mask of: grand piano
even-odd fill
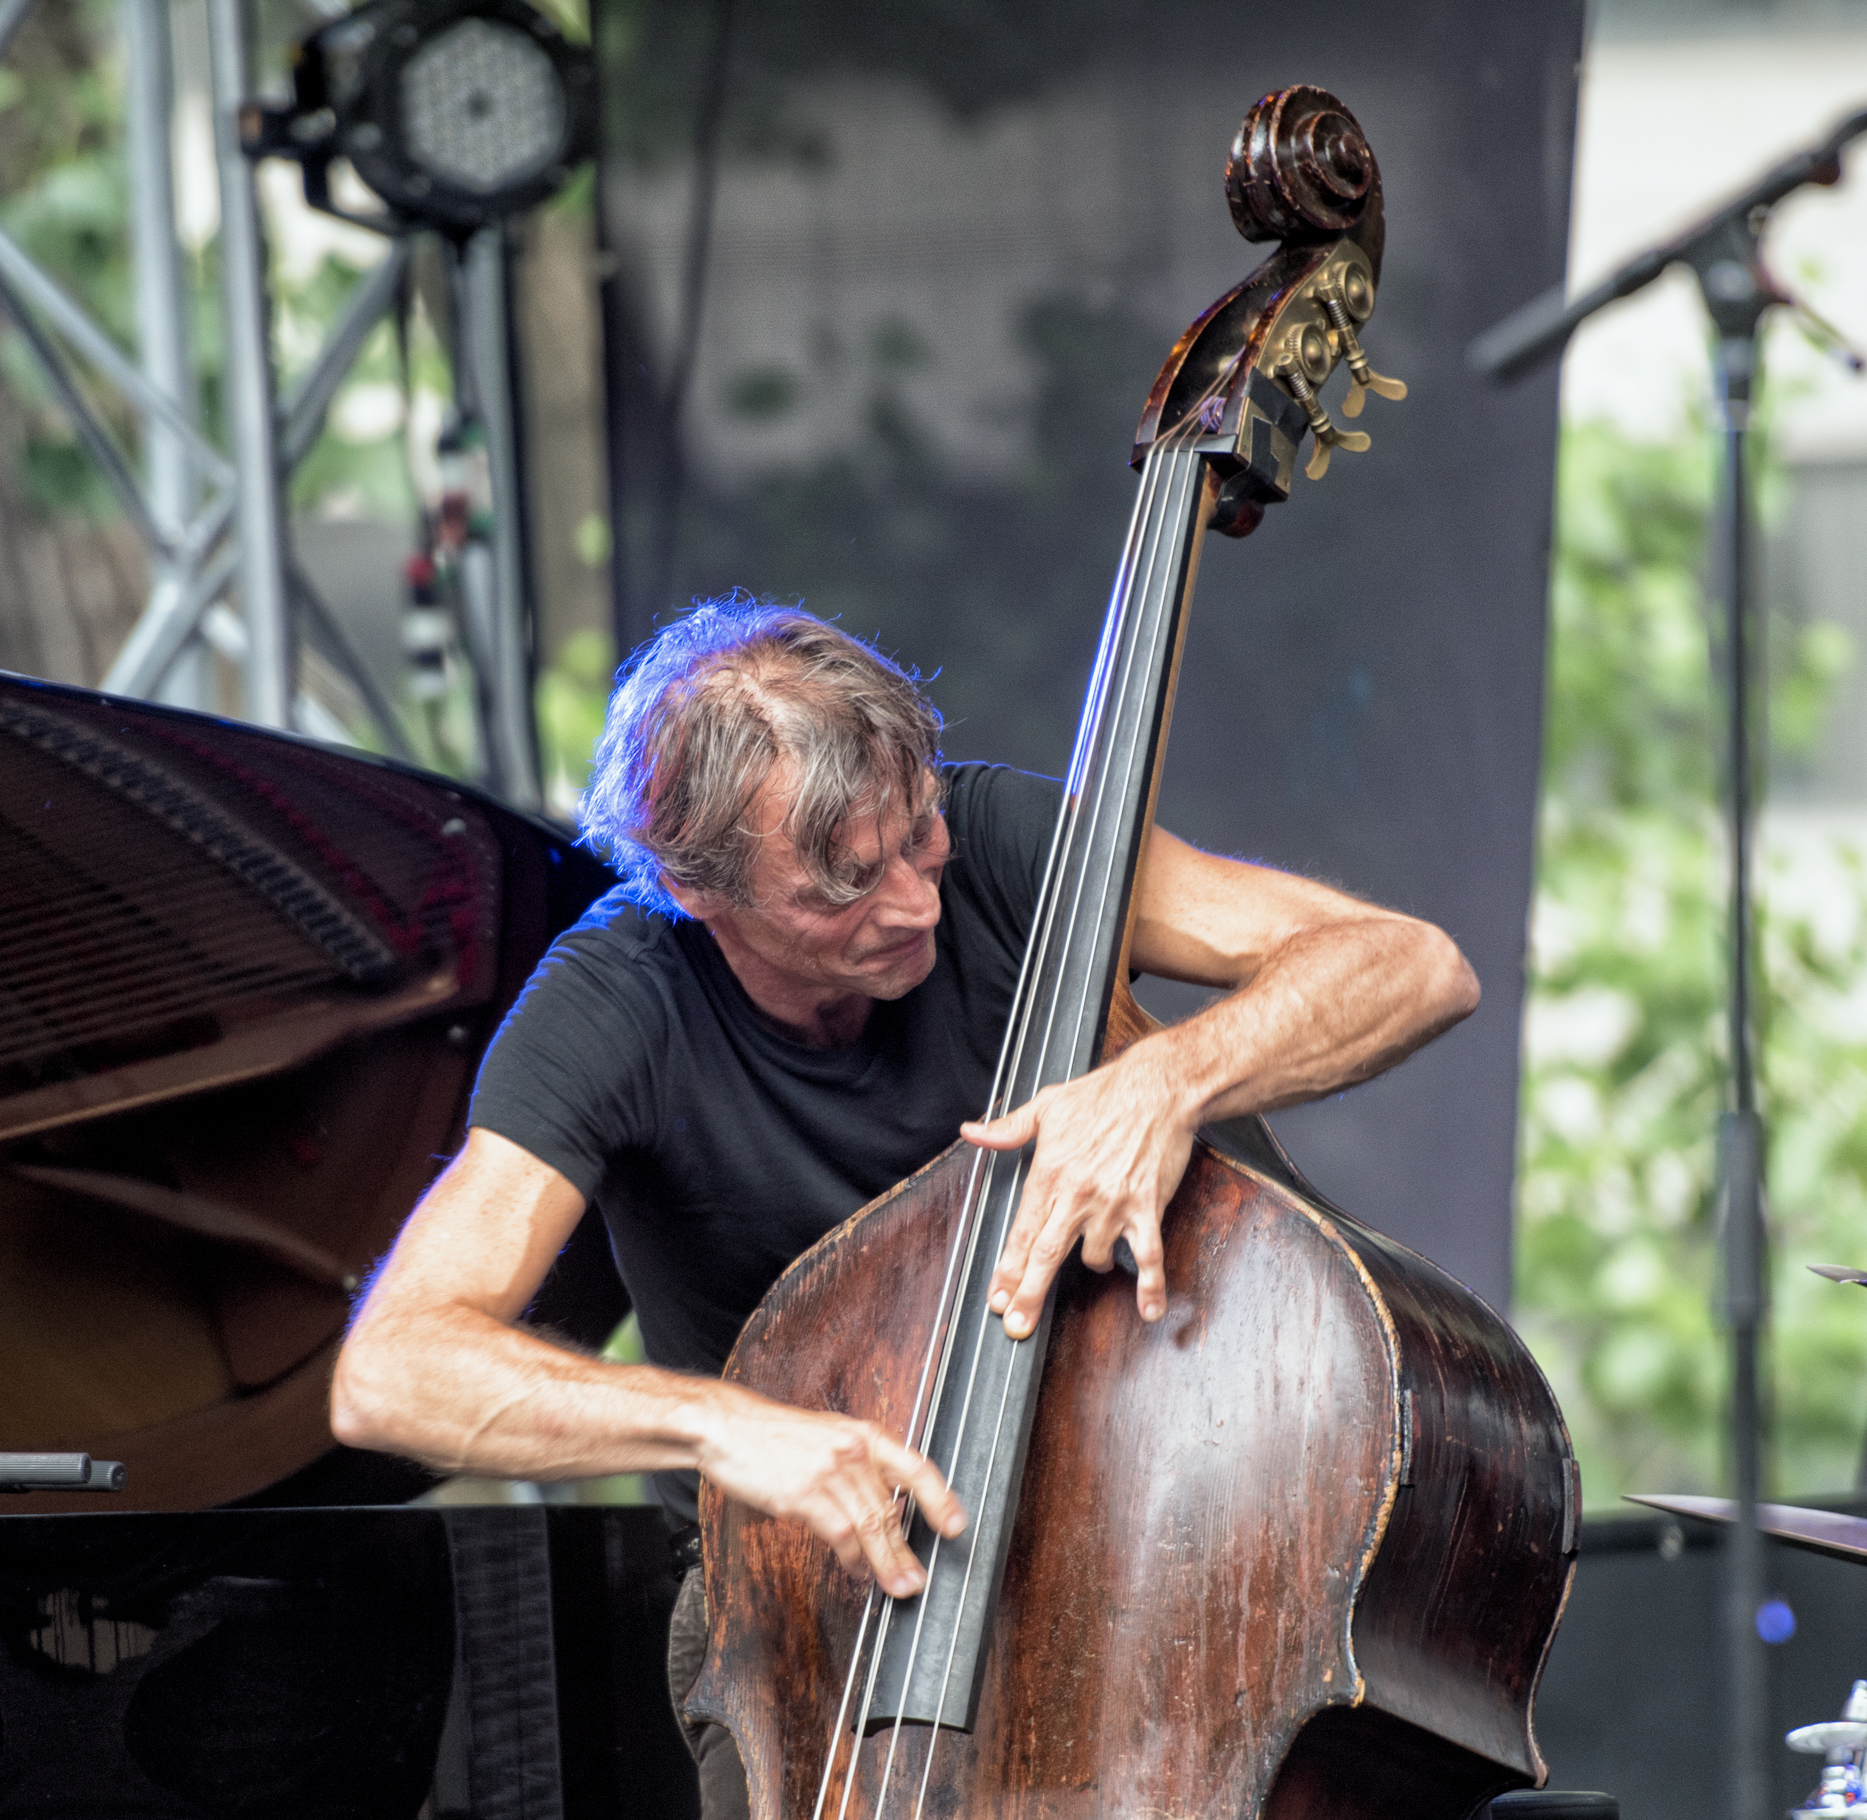
[[[328,1377],[351,1299],[427,1183],[459,1144],[478,1057],[550,938],[614,881],[560,832],[452,781],[289,735],[0,674],[0,1451],[84,1451],[128,1465],[125,1493],[38,1492],[0,1498],[0,1815],[690,1812],[690,1778],[651,1673],[673,1587],[652,1513],[540,1507],[470,1511],[401,1508],[433,1481],[417,1466],[336,1446],[327,1423]],[[627,1309],[599,1224],[580,1226],[530,1314],[574,1342],[599,1346]],[[294,1723],[320,1768],[295,1794],[277,1779]],[[220,1733],[273,1739],[266,1761],[215,1768]]]

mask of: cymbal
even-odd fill
[[[1758,1527],[1763,1533],[1793,1544],[1842,1559],[1867,1560],[1867,1518],[1841,1513],[1766,1503],[1758,1505]],[[1733,1500],[1698,1496],[1629,1494],[1626,1500],[1678,1515],[1722,1523],[1735,1522],[1736,1506]]]
[[[1786,1735],[1785,1742],[1790,1749],[1810,1754],[1825,1754],[1837,1750],[1855,1751],[1867,1746],[1867,1721],[1837,1720],[1810,1724],[1793,1730]]]

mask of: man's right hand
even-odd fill
[[[866,1568],[896,1597],[917,1592],[925,1576],[902,1538],[897,1492],[911,1494],[940,1534],[958,1535],[966,1515],[934,1467],[873,1423],[783,1406],[737,1386],[637,1365],[614,1365],[561,1349],[514,1325],[585,1210],[582,1194],[557,1171],[509,1141],[478,1128],[408,1222],[353,1321],[334,1374],[332,1420],[339,1440],[411,1456],[449,1472],[469,1471],[507,1478],[561,1478],[699,1468],[725,1492],[775,1516],[805,1522],[852,1569]]]
[[[729,1385],[720,1385],[699,1449],[698,1468],[723,1492],[774,1516],[804,1522],[852,1571],[867,1568],[886,1592],[903,1599],[921,1591],[927,1576],[903,1538],[897,1490],[908,1493],[939,1534],[956,1537],[965,1528],[966,1513],[934,1465],[871,1422],[782,1405]]]

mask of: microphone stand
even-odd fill
[[[1725,753],[1723,788],[1729,862],[1729,1091],[1717,1133],[1724,1262],[1724,1309],[1730,1340],[1729,1443],[1736,1519],[1727,1533],[1722,1628],[1725,1639],[1729,1812],[1733,1820],[1762,1820],[1768,1812],[1766,1664],[1755,1618],[1764,1596],[1762,1536],[1757,1523],[1761,1465],[1758,1355],[1766,1305],[1767,1232],[1764,1221],[1763,1130],[1757,1108],[1753,1023],[1754,924],[1751,877],[1758,750],[1754,701],[1762,645],[1755,603],[1754,524],[1748,446],[1759,329],[1769,308],[1794,302],[1764,271],[1759,243],[1773,205],[1804,185],[1839,183],[1842,148],[1867,131],[1867,109],[1840,122],[1821,144],[1790,157],[1684,233],[1640,254],[1571,303],[1555,288],[1477,337],[1467,351],[1471,367],[1496,381],[1512,378],[1559,351],[1579,324],[1606,305],[1640,290],[1675,263],[1695,274],[1716,335],[1714,374],[1720,414],[1722,473],[1712,540],[1712,575],[1723,606]]]

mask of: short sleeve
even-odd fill
[[[657,1084],[652,1061],[665,1047],[664,1014],[655,993],[638,976],[625,947],[607,930],[583,924],[566,933],[540,962],[490,1044],[477,1078],[467,1122],[508,1139],[563,1174],[588,1200],[594,1197],[617,1153],[649,1144],[658,1123]]]
[[[1061,782],[1000,765],[966,764],[951,766],[947,773],[947,817],[955,859],[950,876],[1021,949],[1035,916],[1063,795]]]

